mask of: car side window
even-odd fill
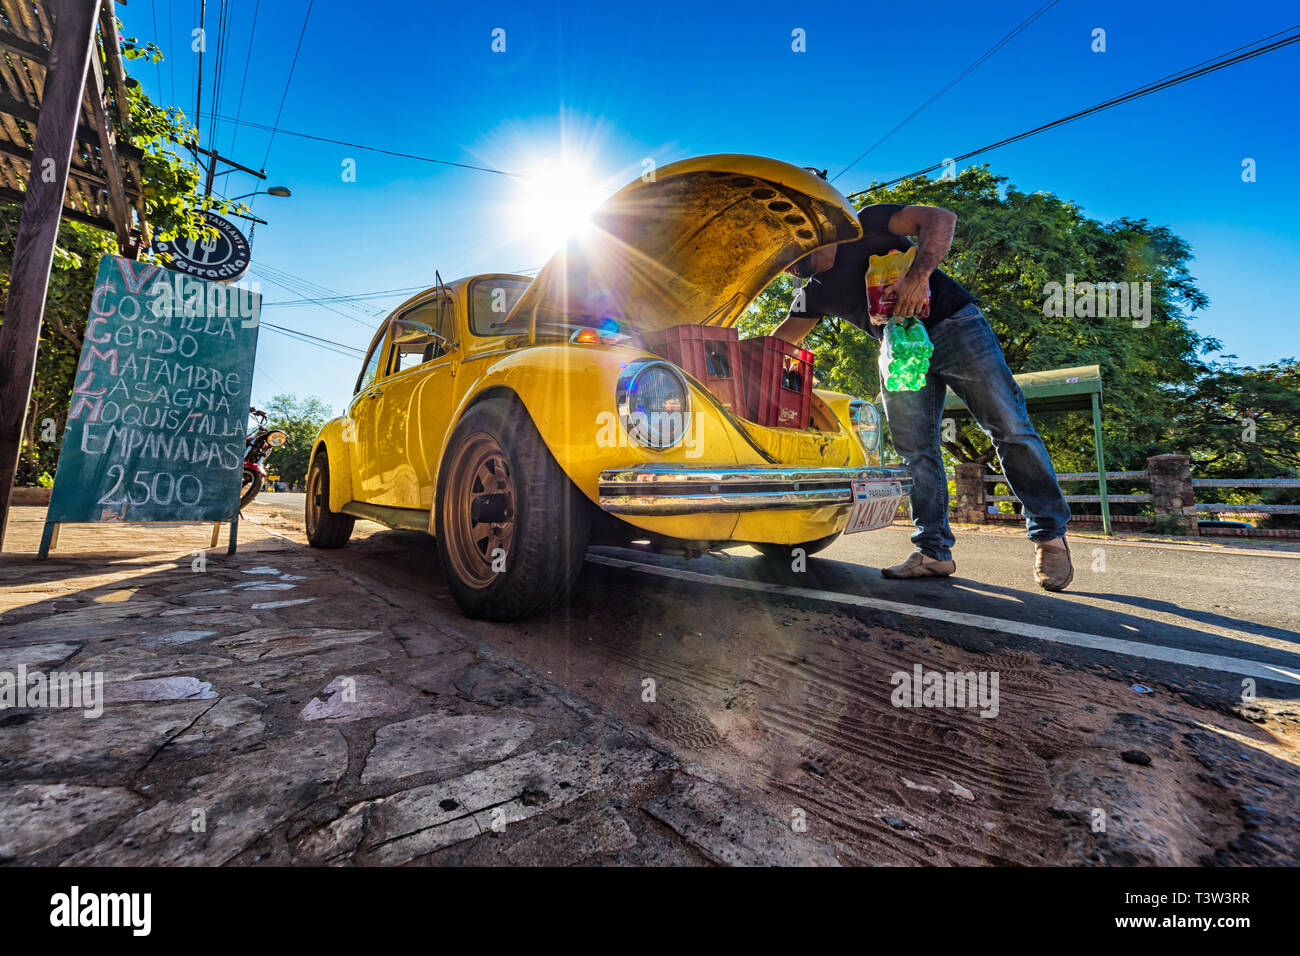
[[[390,375],[418,366],[432,357],[432,327],[423,320],[426,316],[410,313],[400,320],[395,329],[390,367]]]
[[[443,342],[439,344],[440,350],[444,349],[445,343],[452,343],[456,342],[455,325],[455,309],[454,300],[449,296],[442,296],[434,303],[436,320],[434,324],[434,329],[442,338]]]
[[[373,347],[360,376],[354,394],[358,393],[367,388],[373,383],[378,373],[381,361],[386,353],[385,344],[387,340],[386,333]]]
[[[432,302],[425,303],[410,310],[398,318],[394,324],[394,334],[390,352],[389,373],[393,374],[407,370],[446,354],[446,346],[452,339],[452,304],[449,298],[443,297]]]

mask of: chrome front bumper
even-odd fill
[[[804,509],[852,503],[852,481],[899,482],[905,494],[909,494],[913,482],[907,469],[887,467],[739,467],[735,468],[662,466],[647,465],[632,468],[605,470],[599,476],[599,506],[608,513],[632,515],[682,515],[704,513]]]

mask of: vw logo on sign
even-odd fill
[[[155,239],[152,244],[153,251],[171,255],[170,268],[200,278],[218,281],[232,281],[238,279],[248,269],[251,259],[251,248],[247,240],[237,228],[227,220],[210,211],[204,213],[207,223],[217,231],[217,236],[194,239],[180,237],[170,240]]]

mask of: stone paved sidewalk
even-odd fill
[[[0,713],[0,862],[12,864],[669,864],[838,864],[836,850],[737,797],[573,692],[487,645],[440,610],[377,593],[310,550],[245,520],[238,555],[206,549],[211,526],[77,526],[64,529],[60,546],[45,563],[34,560],[44,509],[17,507],[0,562],[0,674],[102,673],[103,715],[89,718],[79,709],[9,707]]]

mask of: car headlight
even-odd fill
[[[288,438],[286,433],[280,430],[274,430],[268,433],[266,440],[273,447],[280,447],[287,443]]]
[[[624,369],[618,381],[616,398],[619,414],[630,439],[646,447],[662,450],[675,446],[685,435],[690,413],[690,392],[683,374],[667,362],[642,360],[629,363]]]
[[[872,402],[861,401],[852,403],[851,410],[851,418],[854,430],[867,453],[875,453],[879,447],[881,439],[881,427],[879,413],[876,407]]]

